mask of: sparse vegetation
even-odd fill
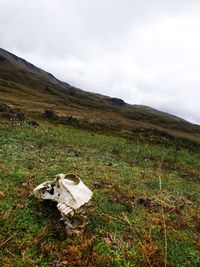
[[[23,59],[0,48],[0,102],[8,104],[10,109],[7,114],[10,117],[16,114],[20,120],[25,119],[22,114],[29,112],[31,115],[40,116],[50,120],[54,120],[66,125],[70,125],[87,130],[95,130],[107,132],[110,131],[124,134],[141,133],[148,138],[158,134],[157,142],[159,142],[162,134],[162,139],[170,139],[174,141],[175,138],[181,139],[190,147],[192,143],[200,143],[200,127],[175,116],[162,112],[146,106],[138,105],[130,105],[126,103],[121,99],[83,91],[57,79],[51,74],[40,69]],[[14,114],[9,113],[14,110]]]
[[[200,264],[199,244],[200,218],[199,208],[200,197],[200,127],[173,116],[145,106],[129,105],[122,100],[83,91],[58,80],[50,74],[36,67],[24,60],[4,50],[0,49],[0,126],[0,238],[0,266],[7,267],[65,267],[122,266],[126,267],[139,266],[157,266],[194,267]],[[32,189],[41,182],[52,179],[54,175],[63,172],[76,172],[94,192],[91,204],[84,209],[89,221],[82,236],[66,237],[63,224],[59,219],[60,215],[53,203],[36,201],[32,196]]]
[[[106,135],[78,129],[63,125],[40,121],[36,127],[22,121],[11,123],[7,120],[2,120],[0,130],[0,164],[1,168],[0,181],[0,225],[0,265],[5,267],[46,266],[52,267],[67,266],[166,266],[183,266],[199,266],[200,261],[199,244],[200,215],[199,211],[200,197],[200,170],[199,151],[185,148],[180,144],[161,141],[157,143],[136,133],[129,139],[118,136]],[[94,192],[94,196],[86,211],[88,218],[88,223],[83,236],[66,237],[63,224],[59,219],[59,214],[53,204],[48,202],[41,203],[36,201],[31,194],[33,188],[41,182],[52,178],[56,174],[62,172],[76,172]],[[162,178],[162,189],[159,185]],[[163,226],[163,213],[165,224]]]

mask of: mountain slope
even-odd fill
[[[110,125],[127,132],[142,131],[150,130],[154,129],[158,131],[165,132],[173,136],[177,136],[200,142],[200,126],[195,125],[175,116],[162,112],[146,106],[136,105],[129,105],[117,98],[112,98],[98,94],[90,93],[74,87],[57,79],[51,74],[37,67],[23,59],[16,56],[3,49],[0,49],[0,101],[21,109],[27,111],[43,113],[45,109],[50,109],[57,112],[60,116],[70,116],[79,120],[83,120],[92,123],[97,123],[109,126]]]

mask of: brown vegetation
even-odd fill
[[[123,100],[116,98],[112,98],[98,94],[91,93],[83,91],[68,84],[60,81],[50,74],[36,67],[30,63],[0,48],[0,101],[14,108],[34,114],[41,115],[45,113],[46,118],[51,119],[56,120],[64,124],[69,124],[87,129],[108,130],[129,134],[138,133],[150,138],[153,136],[160,136],[164,139],[169,139],[180,138],[186,142],[200,142],[200,126],[188,122],[172,115],[144,106],[126,104]],[[47,110],[55,115],[50,118]]]

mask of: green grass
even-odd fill
[[[182,149],[177,152],[175,146],[162,144],[156,145],[136,137],[132,141],[121,137],[97,134],[60,125],[56,125],[41,121],[39,127],[35,128],[25,125],[2,124],[0,130],[0,217],[0,266],[11,266],[15,267],[28,266],[164,266],[165,256],[165,242],[161,206],[156,204],[163,200],[168,245],[167,252],[167,266],[199,266],[200,260],[199,245],[200,216],[199,212],[200,192],[200,153]],[[48,202],[41,203],[34,199],[32,195],[33,188],[40,183],[53,178],[55,174],[73,172],[78,174],[94,193],[90,206],[85,209],[88,217],[88,224],[82,236],[66,237],[63,224],[59,219],[59,214],[53,204]],[[158,167],[161,163],[162,192],[160,192],[158,174]],[[140,202],[141,198],[152,201],[150,206]]]

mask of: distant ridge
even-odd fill
[[[154,130],[165,132],[171,135],[188,139],[195,141],[200,142],[200,126],[196,125],[176,116],[163,112],[157,110],[147,106],[139,105],[129,105],[122,100],[114,97],[110,97],[98,94],[87,92],[59,80],[51,74],[37,67],[25,60],[1,48],[0,49],[0,102],[6,103],[12,107],[16,107],[29,112],[43,113],[45,109],[49,109],[61,116],[70,116],[78,120],[91,123],[98,123],[107,127],[115,128],[119,131],[131,133],[135,131]]]

